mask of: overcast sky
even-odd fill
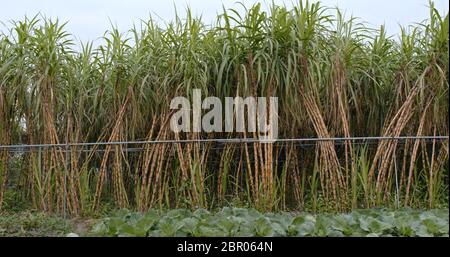
[[[126,31],[131,28],[133,23],[146,18],[151,14],[154,17],[158,16],[163,21],[169,21],[174,18],[176,5],[178,13],[183,13],[185,7],[189,5],[196,16],[202,14],[204,22],[211,22],[221,10],[223,5],[227,7],[237,7],[234,0],[111,0],[9,0],[2,2],[0,9],[0,21],[5,22],[12,20],[21,20],[25,15],[32,16],[40,12],[48,17],[57,17],[62,20],[69,21],[66,28],[78,39],[84,41],[98,39],[110,26],[110,20],[117,25],[121,31]],[[395,34],[399,32],[399,24],[406,25],[426,19],[428,15],[428,0],[322,0],[322,5],[331,7],[336,6],[344,10],[347,15],[353,15],[359,17],[375,27],[385,24],[389,34]],[[435,7],[443,14],[447,14],[449,7],[448,0],[435,0]],[[273,0],[277,4],[292,6],[292,0]],[[253,0],[245,0],[244,3],[248,6],[256,2],[266,2]],[[271,4],[272,0],[266,1]]]

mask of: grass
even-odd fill
[[[2,212],[0,216],[0,237],[52,237],[65,236],[74,230],[73,224],[63,218],[55,216],[51,216],[42,212],[36,212],[24,211],[9,213]]]
[[[95,48],[91,42],[76,43],[61,21],[39,15],[6,25],[0,38],[0,145],[180,139],[258,137],[257,133],[174,133],[169,129],[170,101],[174,96],[191,96],[192,88],[200,88],[203,96],[229,97],[238,96],[279,96],[279,138],[322,137],[428,135],[448,135],[448,14],[443,16],[430,4],[430,14],[427,20],[402,29],[399,39],[388,37],[383,26],[378,29],[369,28],[359,19],[342,15],[340,11],[304,1],[289,9],[274,5],[264,12],[259,4],[243,8],[242,12],[232,9],[224,10],[213,24],[205,24],[188,10],[185,19],[178,17],[162,28],[149,18],[125,33],[113,27],[103,35],[103,43]],[[12,188],[32,208],[43,212],[79,216],[97,214],[105,207],[135,209],[141,211],[157,208],[217,208],[231,202],[265,211],[348,211],[359,208],[386,207],[440,208],[448,205],[448,141],[388,140],[374,144],[320,142],[310,147],[292,143],[221,145],[192,143],[188,144],[146,144],[142,152],[130,152],[122,145],[86,148],[72,146],[66,149],[53,147],[35,149],[28,153],[16,153],[0,148],[0,209],[5,208],[4,193]]]

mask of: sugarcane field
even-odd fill
[[[219,237],[223,238],[310,237],[449,237],[449,22],[447,1],[391,1],[393,6],[374,10],[364,9],[361,2],[374,7],[377,1],[197,1],[130,1],[129,5],[112,1],[91,1],[97,10],[83,11],[88,2],[43,3],[21,0],[27,7],[12,3],[0,8],[0,246],[4,237]],[[276,241],[226,243],[222,247],[183,240],[172,250],[182,253],[212,254],[216,251],[266,253],[279,249]]]

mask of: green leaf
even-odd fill
[[[258,236],[269,237],[274,235],[274,230],[273,230],[269,220],[266,218],[262,217],[258,219],[254,222],[256,236]]]
[[[360,217],[360,225],[363,230],[368,232],[373,233],[380,235],[387,231],[388,231],[393,228],[393,225],[374,218],[370,216],[365,216],[367,217]]]

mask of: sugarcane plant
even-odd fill
[[[388,36],[384,26],[372,29],[357,17],[346,17],[337,9],[323,7],[320,3],[301,1],[291,8],[273,5],[265,10],[259,3],[249,7],[239,3],[235,9],[224,9],[213,24],[206,24],[188,9],[184,17],[177,15],[173,21],[161,26],[151,17],[124,33],[113,27],[103,35],[101,43],[97,47],[91,42],[77,44],[61,21],[40,15],[4,25],[0,37],[0,176],[0,210],[4,193],[15,188],[36,209],[76,216],[99,211],[104,205],[145,211],[152,208],[213,208],[228,205],[248,206],[265,211],[284,210],[341,211],[378,206],[432,208],[448,205],[448,139],[430,141],[421,139],[366,141],[319,141],[307,144],[299,142],[258,142],[232,143],[198,142],[197,139],[225,138],[260,139],[259,132],[174,132],[170,127],[170,119],[174,112],[170,107],[171,100],[179,95],[192,99],[193,89],[200,89],[203,97],[214,96],[222,100],[228,97],[278,97],[279,138],[314,138],[380,136],[386,137],[413,136],[448,136],[448,14],[442,16],[430,1],[430,18],[412,26],[402,28],[399,36]],[[22,152],[4,146],[19,144],[42,145]],[[134,142],[174,140],[169,143],[138,144]],[[22,162],[21,170],[13,169],[12,162]],[[109,144],[78,145],[84,142]],[[8,180],[12,174],[19,179]]]

